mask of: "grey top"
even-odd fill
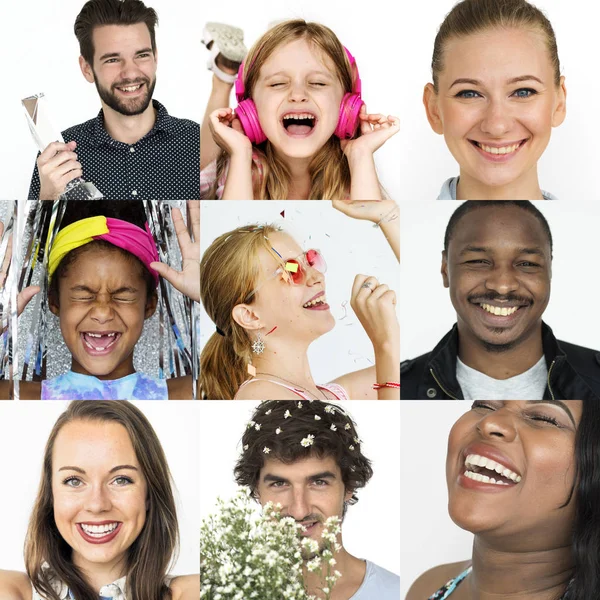
[[[355,594],[348,600],[399,600],[400,596],[400,580],[399,576],[367,560],[366,563],[366,573],[362,584]]]
[[[465,400],[505,400],[509,399],[532,400],[543,400],[547,377],[547,367],[545,358],[544,356],[532,367],[523,373],[504,380],[494,379],[466,365],[457,357],[456,375]]]
[[[437,200],[456,200],[457,192],[458,177],[453,177],[445,181],[441,189]],[[557,198],[550,193],[542,190],[543,200],[557,200]]]

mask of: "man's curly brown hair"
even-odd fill
[[[234,471],[235,480],[239,485],[248,487],[255,498],[258,485],[260,472],[267,458],[274,458],[286,464],[290,464],[309,457],[323,458],[330,457],[334,458],[340,469],[346,491],[352,491],[353,495],[347,504],[354,504],[359,500],[355,492],[366,485],[373,474],[370,460],[363,455],[355,424],[349,415],[338,405],[322,401],[291,401],[265,401],[258,406],[253,415],[242,438],[242,454],[236,464]],[[311,444],[302,445],[302,440],[308,439],[309,435],[314,437]],[[264,450],[265,446],[270,450],[267,454]]]

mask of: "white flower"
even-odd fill
[[[313,445],[314,439],[314,435],[308,434],[308,436],[307,437],[302,439],[301,441],[301,445],[304,447],[307,447]]]
[[[332,431],[336,431],[337,429],[336,425],[334,424],[333,423],[330,427],[330,428]]]
[[[333,413],[334,411],[334,406],[330,405],[328,405],[323,409],[328,413]]]
[[[350,445],[349,448],[352,452],[354,449],[355,449],[353,445]]]
[[[297,404],[298,408],[302,408],[302,402],[299,401]]]
[[[255,425],[255,430],[258,431],[261,429],[261,424],[257,423]]]
[[[270,409],[264,413],[266,414],[264,415],[270,415],[272,411],[272,409]]]
[[[345,426],[345,430],[350,430],[351,428],[350,424],[348,422]]]
[[[315,414],[314,417],[315,420],[321,420],[321,417],[320,416]]]
[[[286,411],[284,415],[284,419],[288,419],[286,418],[291,417],[291,414],[289,410],[286,410]]]
[[[360,441],[358,437],[355,437],[353,438],[355,443],[358,444],[360,443]]]
[[[272,451],[271,450],[269,447],[265,446],[263,449],[263,453],[268,454]]]
[[[250,445],[246,444],[243,447],[244,451],[248,450],[249,446]]]
[[[250,428],[254,426],[255,424],[255,422],[251,420],[251,421],[248,422],[247,427]]]
[[[278,427],[276,430],[276,435],[279,435],[281,433],[282,429]]]

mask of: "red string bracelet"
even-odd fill
[[[373,386],[373,390],[378,390],[384,388],[393,388],[398,389],[401,387],[399,382],[387,382],[383,384],[375,383]]]

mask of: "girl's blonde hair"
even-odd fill
[[[554,72],[554,82],[557,87],[560,83],[560,65],[555,34],[550,22],[544,14],[536,7],[525,0],[464,0],[454,6],[442,23],[435,39],[432,61],[432,71],[434,88],[437,94],[439,77],[444,68],[443,58],[446,44],[452,38],[465,36],[492,28],[524,28],[541,31],[545,38]]]
[[[233,308],[239,304],[251,304],[255,297],[249,295],[256,287],[260,271],[259,251],[263,249],[270,250],[271,246],[267,236],[280,231],[279,227],[268,225],[239,227],[218,237],[203,254],[200,267],[201,277],[201,302],[207,313],[221,333],[215,331],[211,336],[201,352],[200,387],[202,399],[233,399],[240,386],[248,377],[247,366],[251,361],[251,340],[246,330],[232,318]]]
[[[276,49],[285,44],[302,39],[306,40],[330,58],[335,66],[335,72],[345,93],[352,93],[355,75],[343,46],[332,30],[322,24],[296,19],[283,22],[268,30],[253,46],[246,57],[243,76],[246,93],[250,98],[263,65]],[[350,188],[350,171],[347,159],[342,151],[339,139],[333,135],[314,156],[309,166],[312,185],[308,199],[343,199],[348,196]],[[286,165],[277,155],[270,141],[266,141],[254,147],[263,170],[262,177],[258,175],[259,168],[253,162],[254,197],[260,199],[288,199],[290,173]],[[218,183],[224,173],[229,157],[224,151],[217,160],[217,177],[209,193],[209,198],[216,198]]]

